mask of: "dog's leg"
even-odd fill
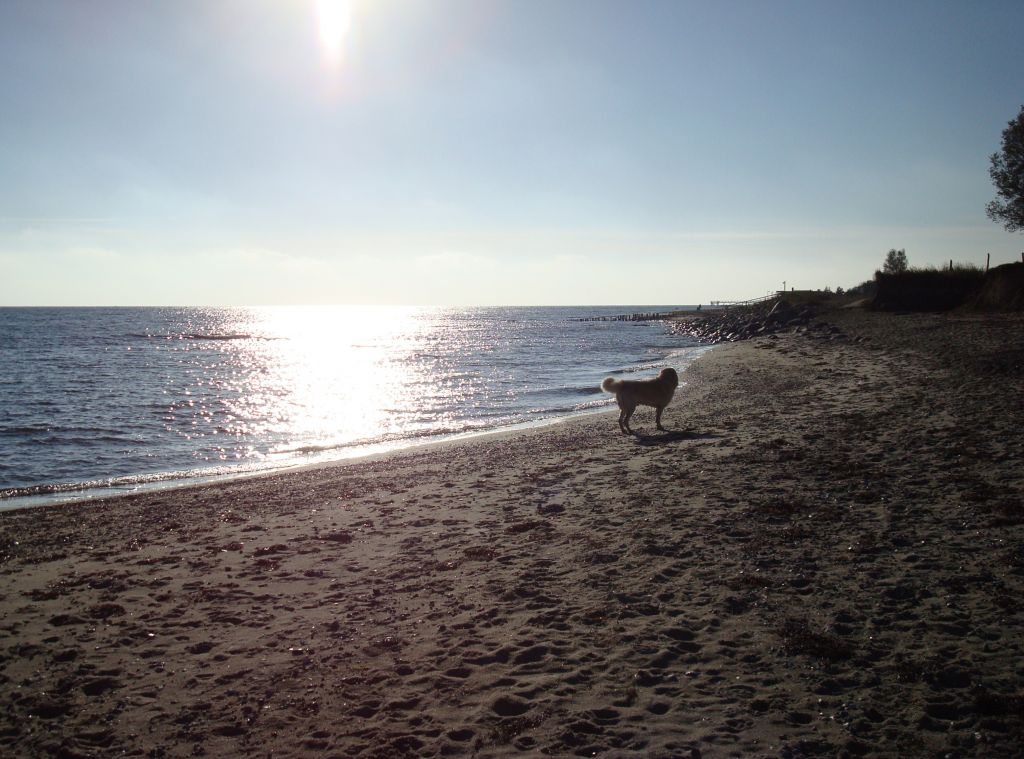
[[[661,419],[664,408],[663,406],[657,406],[656,409],[656,428],[661,431],[665,431],[665,428],[662,426]]]
[[[629,434],[628,425],[628,420],[627,413],[626,409],[621,409],[618,421],[622,434]]]
[[[636,408],[634,407],[624,411],[624,434],[628,434],[630,435],[634,434],[629,424],[630,419],[632,415]]]

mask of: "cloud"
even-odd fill
[[[257,247],[237,247],[204,252],[203,257],[211,257],[224,264],[235,266],[257,267],[261,269],[276,270],[290,270],[305,271],[325,267],[325,262],[313,257],[298,255],[271,248]]]
[[[124,258],[122,254],[109,248],[91,247],[74,247],[67,250],[65,254],[68,258],[75,259],[88,263],[98,264],[109,263],[113,263]]]
[[[498,262],[494,259],[489,257],[460,251],[447,250],[441,252],[417,256],[413,262],[414,267],[422,271],[433,272],[463,272],[470,270],[482,273],[497,270]]]

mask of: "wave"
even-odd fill
[[[532,409],[530,412],[534,419],[544,419],[556,416],[561,416],[577,414],[582,412],[593,411],[606,408],[615,402],[611,396],[604,397],[606,398],[570,405]]]
[[[5,427],[7,426],[0,427],[0,435],[9,436],[15,436],[50,433],[55,429],[47,425],[23,425],[21,426]]]
[[[72,482],[52,484],[41,484],[0,489],[0,499],[7,499],[34,496],[54,495],[89,491],[103,489],[129,489],[137,486],[177,480],[190,480],[200,477],[211,477],[253,471],[253,467],[213,467],[208,469],[162,472],[97,479],[80,482]]]
[[[73,442],[103,441],[116,442],[133,442],[134,438],[127,437],[119,431],[107,428],[81,426],[83,427],[45,424],[23,424],[25,425],[6,426],[0,425],[0,436],[13,436],[18,437],[25,436],[48,435],[57,439],[55,435],[72,435],[69,440]],[[86,436],[88,437],[74,437],[78,435]]]
[[[425,429],[405,431],[399,433],[388,433],[375,437],[344,441],[306,444],[275,448],[270,454],[276,456],[299,455],[308,455],[348,449],[359,449],[396,443],[452,436],[495,429],[502,426],[516,423],[516,419],[506,418],[500,421],[468,420],[464,424],[440,426]]]
[[[222,341],[249,340],[260,340],[269,341],[283,339],[278,337],[244,333],[187,333],[165,334],[130,333],[126,336],[137,339],[164,340]]]
[[[527,391],[523,393],[523,397],[536,396],[582,396],[599,394],[603,392],[600,387],[598,382],[592,385],[585,385],[567,386],[551,388],[540,388]]]
[[[711,349],[712,346],[695,343],[671,350],[657,358],[646,356],[632,360],[629,365],[619,369],[611,370],[607,374],[611,376],[631,375],[635,374],[656,372],[668,365],[678,369],[682,369],[701,355]]]

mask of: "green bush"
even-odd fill
[[[981,268],[967,264],[943,269],[929,268],[914,268],[898,273],[875,272],[876,293],[874,307],[885,310],[922,311],[943,311],[952,309],[964,304],[980,287],[985,275]]]

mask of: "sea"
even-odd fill
[[[613,407],[613,399],[598,388],[603,377],[652,373],[667,365],[682,370],[708,348],[688,338],[671,334],[663,322],[601,319],[631,313],[672,311],[686,306],[468,308],[321,306],[238,308],[0,308],[0,510],[241,476],[355,457],[506,428],[544,424]]]

